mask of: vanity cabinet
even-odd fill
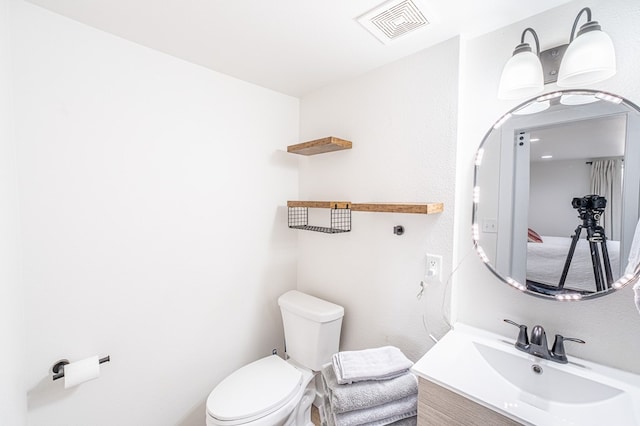
[[[430,381],[420,377],[419,382],[418,415],[418,426],[436,425],[441,426],[512,426],[521,424],[462,396]]]

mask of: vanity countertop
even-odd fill
[[[631,426],[640,424],[640,376],[570,356],[569,364],[561,364],[518,351],[514,346],[514,340],[458,322],[438,343],[413,366],[412,372],[421,378],[428,380],[523,424],[542,425],[595,425],[610,424]]]

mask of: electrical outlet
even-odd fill
[[[442,282],[442,256],[440,255],[426,254],[426,272],[425,277],[426,281],[431,282],[437,281],[438,282]]]

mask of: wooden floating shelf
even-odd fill
[[[352,211],[373,212],[400,213],[429,214],[441,213],[444,209],[444,203],[352,203],[349,201],[288,201],[286,206],[291,207],[322,208],[331,208],[329,209],[344,208],[351,209]]]
[[[318,208],[323,208],[338,209],[336,208],[347,209],[351,207],[351,201],[287,201],[287,207],[295,207]]]
[[[375,212],[398,213],[428,214],[441,213],[444,209],[444,203],[356,203],[351,206],[352,211]]]
[[[352,142],[334,137],[328,137],[320,139],[306,142],[294,145],[287,146],[287,152],[303,155],[313,155],[352,148]]]

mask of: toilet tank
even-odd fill
[[[287,354],[297,363],[314,371],[319,371],[322,365],[331,361],[331,356],[338,351],[342,320],[344,313],[343,307],[293,289],[279,297],[278,302],[282,312],[286,349]]]

